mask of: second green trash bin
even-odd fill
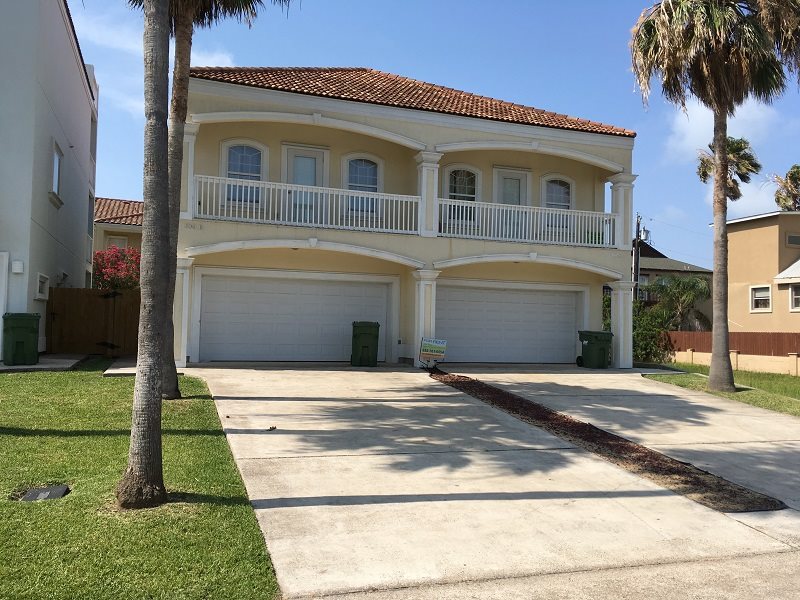
[[[613,333],[604,331],[578,331],[579,337],[582,344],[583,351],[582,355],[578,357],[576,363],[580,366],[588,368],[602,368],[604,369],[608,367],[611,350]]]
[[[377,367],[379,331],[380,324],[377,322],[353,321],[351,363],[352,366],[356,366]]]
[[[33,365],[39,362],[38,344],[40,315],[36,313],[4,313],[3,318],[3,354],[2,358],[5,365],[9,366],[18,365]]]

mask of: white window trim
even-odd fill
[[[127,236],[108,236],[106,239],[106,249],[110,248],[110,247],[115,245],[121,249],[127,249],[129,240]],[[119,243],[115,243],[115,241],[122,241],[124,245],[120,245]]]
[[[330,151],[328,148],[302,144],[287,143],[281,145],[281,183],[288,183],[288,168],[289,152],[291,149],[310,150],[316,151],[322,153],[323,157],[322,179],[323,179],[321,187],[330,187],[329,180],[330,158]]]
[[[547,208],[547,183],[554,180],[561,180],[567,182],[570,186],[570,210],[575,210],[576,202],[576,185],[574,179],[560,173],[549,173],[541,176],[540,207]]]
[[[41,273],[37,273],[37,277],[36,282],[37,287],[34,296],[34,300],[48,300],[49,296],[49,284],[50,278],[46,275]],[[43,282],[44,284],[44,292],[39,291]]]
[[[384,193],[384,173],[385,163],[383,159],[373,154],[361,152],[354,152],[342,156],[341,163],[341,189],[349,189],[349,162],[353,160],[364,159],[369,160],[377,164],[377,193]]]
[[[261,168],[261,181],[268,181],[269,167],[269,147],[252,139],[246,138],[233,138],[220,141],[219,168],[220,177],[227,178],[228,174],[228,151],[233,146],[243,145],[252,147],[258,150],[262,153]]]
[[[759,285],[753,285],[749,286],[749,292],[748,296],[749,310],[750,313],[771,313],[773,304],[772,299],[772,289],[771,285],[767,284],[761,284]],[[769,308],[765,309],[757,309],[753,308],[753,290],[762,288],[767,288],[769,291]]]
[[[475,174],[476,180],[476,193],[475,202],[479,202],[482,201],[482,171],[476,167],[465,163],[452,163],[444,167],[443,174],[441,180],[441,198],[445,199],[449,199],[450,195],[449,184],[449,178],[452,171],[457,170],[466,170]]]
[[[501,204],[500,199],[502,195],[500,180],[503,174],[522,175],[525,179],[525,194],[521,201],[520,206],[532,206],[532,174],[530,170],[519,168],[498,166],[493,168],[493,196],[492,203]]]
[[[50,178],[50,189],[48,193],[48,200],[59,210],[64,204],[60,194],[63,181],[64,161],[64,154],[60,146],[57,141],[53,138],[50,159],[50,167],[51,171]],[[53,175],[56,174],[52,172],[54,165],[54,159],[55,154],[59,155],[58,181],[54,187]]]
[[[792,307],[793,288],[800,288],[800,284],[791,284],[789,287],[789,311],[792,312],[800,312],[800,305],[796,308]]]

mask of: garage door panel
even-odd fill
[[[350,359],[352,329],[351,324],[355,319],[380,322],[379,360],[385,360],[385,342],[388,305],[388,285],[379,283],[212,276],[204,276],[202,281],[200,360],[256,360],[345,361]]]
[[[572,362],[575,357],[577,330],[576,321],[577,293],[571,292],[449,286],[441,282],[437,287],[436,336],[448,340],[447,360],[454,362],[518,362],[555,363]]]

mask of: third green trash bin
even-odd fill
[[[3,363],[8,366],[19,365],[30,365],[37,364],[39,359],[38,348],[39,327],[40,315],[36,313],[4,313],[3,318]]]
[[[377,367],[379,331],[380,326],[377,322],[353,321],[352,340],[351,365],[358,366]]]
[[[608,366],[611,349],[613,333],[604,331],[579,331],[579,338],[582,344],[583,352],[576,361],[579,366],[590,368],[607,368]]]

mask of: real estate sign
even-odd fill
[[[420,362],[440,361],[444,359],[446,349],[447,341],[442,339],[428,338],[422,337],[421,342],[419,356]]]

